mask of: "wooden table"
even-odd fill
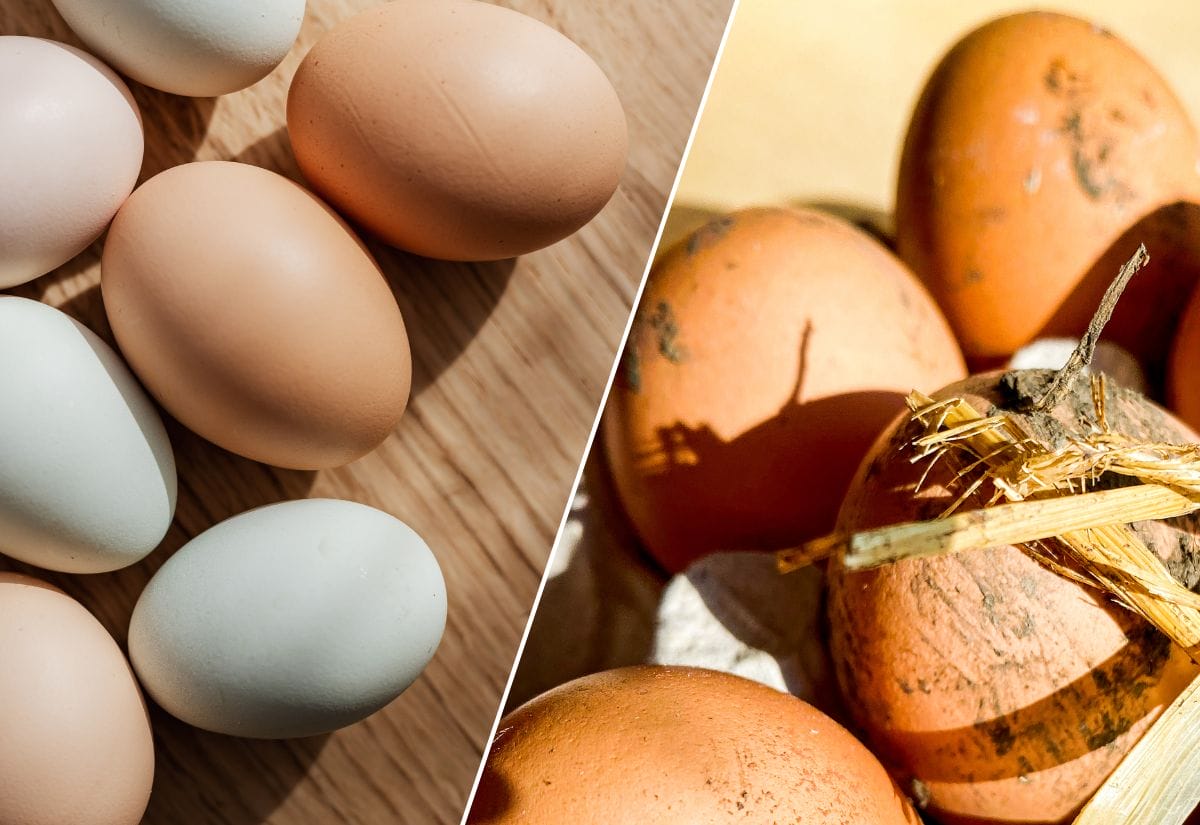
[[[515,261],[475,265],[431,263],[372,243],[407,320],[414,357],[413,403],[397,430],[378,451],[345,468],[318,473],[279,470],[232,456],[168,421],[180,473],[179,513],[163,545],[146,562],[117,573],[85,577],[45,574],[2,559],[0,567],[43,575],[89,607],[122,644],[135,599],[153,571],[189,538],[229,516],[266,503],[308,496],[348,498],[381,508],[407,521],[429,542],[443,568],[451,598],[444,643],[423,677],[401,698],[366,722],[327,737],[283,742],[247,741],[200,732],[152,709],[159,763],[146,823],[246,825],[253,823],[457,823],[476,771],[529,611],[730,8],[733,0],[614,0],[602,4],[573,0],[504,0],[571,36],[600,63],[619,91],[630,122],[631,160],[619,191],[600,216],[570,240]],[[132,85],[145,121],[147,146],[142,178],[193,159],[231,159],[253,163],[299,178],[283,124],[288,81],[308,48],[331,25],[376,0],[312,0],[298,44],[272,76],[248,90],[216,100],[188,100]],[[12,292],[60,306],[111,340],[98,291],[99,242],[59,270]],[[46,0],[0,0],[0,33],[45,36],[80,45]]]

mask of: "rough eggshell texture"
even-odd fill
[[[1178,309],[1200,272],[1196,207],[1178,202],[1198,194],[1197,136],[1181,103],[1159,75],[1139,54],[1102,27],[1057,13],[1031,12],[1000,18],[965,36],[942,60],[925,86],[910,123],[901,161],[896,207],[898,253],[929,286],[949,318],[968,358],[1004,358],[1040,335],[1080,335],[1098,303],[1100,294],[1141,241],[1149,244],[1152,268],[1135,279],[1106,335],[1140,356],[1162,359]]]
[[[700,555],[717,550],[776,549],[828,532],[858,463],[881,429],[902,409],[904,396],[914,388],[930,391],[966,374],[961,356],[944,318],[917,280],[881,245],[849,224],[815,211],[771,208],[749,210],[718,218],[667,253],[649,276],[604,417],[604,443],[620,497],[645,545],[666,568],[677,572]]]
[[[144,142],[140,112],[127,87],[113,71],[83,51],[53,41],[21,36],[0,36],[0,177],[0,289],[21,284],[53,270],[82,251],[100,235],[134,187],[142,163]]]
[[[60,311],[38,302],[13,296],[0,296],[0,552],[38,567],[74,573],[106,572],[133,564],[154,550],[169,528],[176,503],[177,479],[172,449],[157,410],[117,354],[90,330]]]
[[[547,825],[599,822],[618,825],[684,823],[801,822],[816,825],[917,825],[918,819],[875,758],[845,730],[803,701],[748,680],[715,671],[689,668],[645,666],[604,672],[567,683],[523,705],[501,721],[467,822],[477,825]]]
[[[203,161],[166,170],[136,190],[114,221],[103,254],[101,283],[106,310],[120,348],[149,391],[182,423],[216,444],[246,457],[289,468],[320,469],[345,464],[372,450],[392,432],[406,407],[411,377],[411,358],[406,331],[398,306],[375,261],[348,227],[321,201],[284,177],[250,165]]]
[[[52,0],[61,15],[87,46],[128,76],[144,84],[171,93],[196,97],[214,97],[246,88],[267,75],[287,54],[299,33],[305,10],[304,0],[167,0]]]
[[[947,825],[1068,822],[1162,711],[1197,674],[1197,668],[1166,637],[1101,593],[1053,573],[1016,547],[1005,546],[897,563],[862,573],[831,564],[829,600],[832,655],[846,705],[866,732],[872,749],[904,787],[911,788],[936,820]],[[927,463],[910,464],[912,428],[904,424],[882,438],[863,465],[842,510],[839,527],[850,531],[935,517],[951,503],[949,464],[935,464],[917,497],[912,492]],[[1140,395],[1111,385],[1106,416],[1115,431],[1167,442],[1194,442],[1196,435]],[[1169,522],[1138,523],[1134,530],[1190,588],[1200,579],[1198,520],[1191,516]],[[983,412],[991,405],[1012,406],[1013,397],[992,373],[944,388],[936,398],[961,397]],[[1083,434],[1093,417],[1087,382],[1082,380],[1055,415],[1067,433]],[[1049,372],[1031,374],[1039,396]]]
[[[154,768],[153,742],[146,708],[133,673],[113,638],[84,607],[59,590],[33,578],[0,572],[0,650],[3,656],[0,680],[0,820],[7,825],[138,825],[150,797]]]
[[[612,196],[623,172],[627,148],[626,122],[619,99],[602,70],[573,42],[540,22],[509,9],[473,0],[397,0],[365,11],[326,33],[303,61],[293,81],[288,99],[288,129],[296,158],[308,181],[341,211],[389,243],[425,256],[458,260],[498,259],[519,255],[554,243],[585,225]]]
[[[316,735],[355,723],[385,706],[415,681],[436,651],[445,626],[447,603],[444,581],[435,557],[414,530],[386,513],[352,502],[317,499],[286,502],[249,511],[212,527],[184,546],[151,579],[134,609],[129,632],[130,655],[138,675],[150,696],[172,715],[205,730],[245,737],[286,738]]]

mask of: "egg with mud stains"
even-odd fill
[[[655,265],[647,282],[603,419],[604,445],[621,501],[645,546],[665,568],[676,572],[701,555],[719,550],[780,549],[828,532],[859,461],[881,429],[904,407],[904,396],[913,389],[938,387],[965,374],[962,358],[943,316],[916,278],[878,242],[845,222],[813,210],[759,208],[717,218],[675,247]]]
[[[873,755],[848,732],[804,701],[749,680],[716,671],[683,667],[643,666],[601,672],[561,685],[518,708],[500,722],[467,822],[477,825],[553,825],[590,822],[624,825],[651,823],[812,823],[816,825],[918,825],[920,820]]]
[[[299,167],[318,192],[349,217],[391,244],[428,257],[461,260],[499,259],[523,254],[561,240],[587,223],[613,195],[624,169],[627,149],[626,120],[617,94],[599,66],[573,42],[539,21],[506,8],[473,0],[398,0],[365,11],[327,32],[303,61],[292,82],[287,107],[288,130]]]
[[[1142,241],[1150,250],[1152,266],[1133,281],[1105,336],[1153,364],[1164,356],[1177,315],[1200,271],[1200,218],[1187,201],[1200,193],[1197,135],[1180,101],[1151,65],[1110,31],[1083,20],[1048,12],[1028,12],[997,19],[968,34],[942,59],[926,85],[911,120],[901,160],[896,204],[897,246],[900,257],[924,280],[943,308],[969,359],[1002,359],[1037,337],[1082,334],[1105,288]]]

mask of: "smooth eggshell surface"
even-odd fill
[[[571,681],[521,706],[501,721],[467,822],[479,825],[558,825],[562,823],[605,823],[609,825],[643,825],[647,823],[811,823],[815,825],[918,825],[919,819],[871,753],[844,729],[805,702],[752,681],[716,671],[689,668],[648,666],[609,671]]]
[[[0,552],[39,567],[75,573],[106,572],[133,564],[153,550],[166,533],[174,514],[177,482],[172,449],[155,407],[116,353],[86,327],[60,311],[38,302],[13,296],[0,296]]]
[[[325,34],[298,68],[288,99],[288,129],[297,160],[308,181],[341,211],[388,242],[424,256],[460,260],[498,259],[519,255],[562,239],[588,222],[612,196],[623,172],[627,148],[626,122],[619,99],[602,70],[573,42],[540,22],[509,9],[473,0],[398,0],[369,9]]]
[[[101,284],[106,311],[123,354],[152,395],[187,427],[226,449],[252,459],[296,469],[321,469],[345,464],[372,450],[391,433],[405,410],[410,386],[411,358],[406,330],[397,303],[373,258],[339,217],[316,197],[282,176],[250,165],[225,162],[184,164],[161,173],[136,190],[114,221],[103,252]]]
[[[0,179],[0,289],[27,282],[56,268],[82,251],[100,235],[134,187],[142,163],[144,143],[140,112],[127,87],[113,71],[83,51],[54,41],[20,36],[0,36]]]
[[[134,667],[148,693],[168,712],[196,727],[232,735],[261,738],[287,738],[315,735],[355,723],[390,703],[418,677],[438,647],[446,619],[447,602],[444,582],[436,559],[416,533],[394,517],[363,505],[345,501],[315,499],[286,502],[250,511],[216,525],[189,542],[156,573],[138,601],[131,620],[129,646]]]
[[[299,33],[305,10],[305,0],[172,0],[53,0],[55,7],[79,37],[92,49],[128,76],[144,84],[168,92],[196,97],[218,96],[246,88],[267,75],[285,57]]]
[[[138,825],[151,793],[154,769],[153,743],[146,708],[135,679],[117,643],[84,607],[57,589],[32,578],[0,572],[0,822],[11,825]]]

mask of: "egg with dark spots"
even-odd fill
[[[627,148],[626,120],[618,96],[601,68],[576,44],[543,23],[507,8],[473,0],[398,0],[366,10],[325,34],[300,65],[290,88],[287,113],[289,135],[299,166],[312,185],[340,211],[390,244],[428,257],[459,260],[499,259],[523,254],[558,241],[585,225],[611,198],[624,172]]]
[[[1117,37],[1084,20],[1053,13],[1029,12],[999,18],[966,35],[943,57],[926,84],[910,122],[902,156],[896,200],[897,249],[901,258],[924,280],[945,311],[969,360],[1002,359],[1039,336],[1081,334],[1107,285],[1142,241],[1150,249],[1151,267],[1134,280],[1106,335],[1152,365],[1164,357],[1179,309],[1200,272],[1200,218],[1186,205],[1199,191],[1197,135],[1182,104],[1151,64]]]
[[[838,563],[829,565],[830,648],[844,702],[875,754],[904,787],[920,782],[930,817],[944,825],[1069,822],[1165,708],[1197,675],[1197,666],[1164,635],[1104,593],[1045,567],[1023,548],[1008,545],[968,550],[945,556],[909,559],[871,570],[853,571]],[[937,517],[958,497],[961,487],[951,460],[912,462],[911,440],[923,431],[905,418],[873,448],[845,500],[837,527],[848,532]],[[1194,588],[1200,575],[1200,520],[1192,513],[1174,520],[1137,522],[1130,528],[1185,587]],[[1114,432],[1150,442],[1194,443],[1196,433],[1140,395],[1110,383],[1105,417]],[[934,393],[937,399],[962,398],[978,411],[1015,407],[1044,393],[1050,372],[1026,370],[976,375]],[[1096,425],[1088,380],[1082,378],[1049,420],[1019,419],[1028,430],[1081,438]],[[1121,482],[1103,474],[1093,483],[1102,488]]]
[[[831,530],[843,494],[859,462],[880,430],[903,408],[904,395],[915,388],[938,386],[965,375],[963,360],[943,316],[916,278],[880,243],[844,221],[811,209],[759,208],[718,217],[673,248],[654,266],[639,306],[603,420],[604,444],[621,501],[644,545],[665,569],[680,570],[702,555],[720,550],[773,549],[790,546]]]
[[[644,666],[610,671],[581,678],[561,686],[521,706],[501,721],[467,821],[473,825],[538,825],[601,822],[611,825],[643,825],[647,823],[811,823],[815,825],[920,825],[916,814],[872,754],[837,723],[801,700],[752,681],[716,671],[679,667]]]

